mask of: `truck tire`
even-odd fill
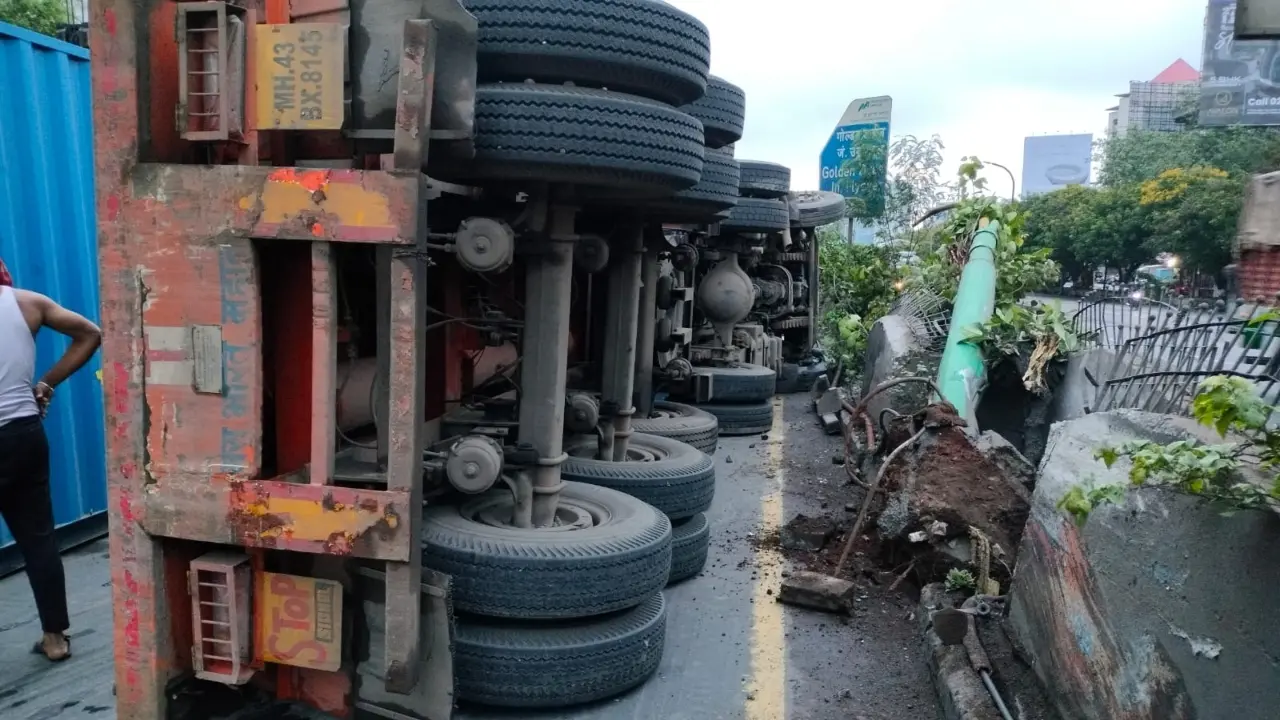
[[[697,185],[664,198],[637,200],[632,194],[604,191],[590,192],[583,195],[594,205],[640,212],[652,219],[667,223],[691,223],[704,224],[718,221],[721,213],[731,211],[738,201],[739,172],[737,162],[724,151],[706,150],[702,174]]]
[[[772,429],[774,408],[772,400],[736,404],[700,404],[698,407],[716,416],[719,420],[721,435],[728,437],[747,436],[767,433]]]
[[[477,88],[475,158],[463,161],[446,159],[431,171],[442,179],[463,182],[545,182],[642,191],[661,196],[695,186],[702,176],[705,151],[701,125],[695,118],[661,103],[623,94],[572,87],[515,83],[486,85]]]
[[[741,171],[740,192],[743,197],[752,197],[776,199],[784,197],[790,192],[791,170],[784,166],[772,163],[758,161],[740,160]]]
[[[708,375],[711,379],[711,400],[716,403],[756,402],[771,398],[775,394],[776,382],[776,373],[771,369],[758,365],[734,363],[726,367],[694,367],[694,375]]]
[[[833,223],[845,218],[847,205],[845,198],[837,193],[822,191],[806,191],[789,194],[789,204],[792,215],[792,226],[799,228],[814,228]]]
[[[454,670],[457,698],[479,704],[515,708],[549,708],[571,706],[610,698],[641,684],[657,670],[664,650],[667,614],[665,598],[656,592],[635,608],[603,618],[557,622],[517,623],[474,617],[458,617],[455,644]]]
[[[423,565],[452,576],[454,605],[458,610],[492,617],[522,619],[560,619],[589,617],[634,607],[663,587],[669,575],[671,533],[669,520],[654,508],[626,494],[594,485],[569,482],[559,497],[559,529],[522,529],[508,525],[514,500],[509,490],[494,491],[456,505],[429,506],[424,510]],[[570,530],[563,527],[588,516],[599,519],[590,527]]]
[[[703,98],[692,104],[685,106],[683,110],[703,122],[707,148],[720,149],[732,145],[742,138],[745,114],[745,93],[741,88],[718,77],[711,76],[708,80],[706,93]]]
[[[719,432],[717,419],[713,415],[689,405],[671,402],[659,402],[654,404],[654,413],[650,418],[634,417],[631,425],[635,432],[677,440],[700,450],[708,455],[714,455],[717,448]]]
[[[721,231],[728,232],[752,233],[759,232],[777,232],[789,230],[790,224],[789,210],[783,200],[751,198],[745,196],[739,198],[737,204],[730,210],[726,219],[721,222]]]
[[[710,535],[708,521],[705,514],[700,513],[687,520],[681,521],[673,526],[672,556],[672,565],[668,587],[688,579],[700,573],[708,560]]]
[[[676,204],[693,205],[715,213],[735,207],[739,201],[739,184],[740,174],[738,162],[726,153],[716,150],[707,150],[705,154],[702,174],[698,184],[691,188],[676,193],[672,199]]]
[[[562,466],[562,477],[567,480],[601,486],[633,496],[651,505],[674,520],[688,518],[711,507],[715,491],[715,471],[713,461],[703,452],[680,441],[636,432],[629,440],[629,455],[632,459],[622,463],[594,459],[599,440],[593,436],[582,436],[566,442],[565,451],[570,457]]]
[[[783,373],[778,377],[776,394],[793,394],[811,391],[815,381],[820,377],[827,374],[827,365],[820,361],[815,363],[804,365],[788,363],[783,364]]]
[[[478,20],[478,74],[480,82],[533,80],[549,83],[569,83],[630,93],[678,106],[694,102],[706,93],[710,56],[709,29],[700,21],[667,3],[650,0],[465,0],[465,6]]]

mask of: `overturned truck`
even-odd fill
[[[790,195],[785,169],[733,158],[746,107],[742,90],[709,74],[710,34],[699,20],[658,0],[555,0],[517,5],[489,0],[426,0],[418,3],[94,2],[92,8],[94,107],[118,712],[121,718],[184,717],[178,686],[229,685],[249,701],[296,703],[331,714],[448,719],[457,701],[524,708],[569,705],[609,697],[646,681],[661,661],[667,608],[662,588],[698,573],[707,558],[717,436],[769,428],[778,369],[812,362],[817,264],[813,228],[844,211],[828,198]]]

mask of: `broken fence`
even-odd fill
[[[1097,387],[1093,410],[1135,409],[1164,414],[1189,415],[1195,393],[1203,379],[1222,374],[1250,380],[1269,403],[1276,403],[1277,379],[1280,375],[1280,315],[1263,302],[1213,302],[1175,298],[1137,298],[1127,295],[1086,299],[1073,318],[1073,328],[1091,346],[1113,354],[1102,377],[1088,376]]]

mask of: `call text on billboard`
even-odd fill
[[[1280,125],[1280,40],[1239,40],[1235,38],[1236,0],[1210,0],[1205,26],[1206,31],[1200,100],[1199,122],[1202,126],[1245,125]]]

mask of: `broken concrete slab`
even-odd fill
[[[832,388],[825,391],[815,400],[815,410],[819,415],[832,414],[839,414],[843,406],[843,396],[839,390]]]
[[[839,528],[835,521],[826,517],[810,517],[803,514],[798,514],[781,528],[779,535],[779,544],[784,549],[816,552],[822,550],[832,537],[838,532]]]
[[[987,431],[980,434],[974,443],[975,448],[985,457],[1004,472],[1010,478],[1029,488],[1034,485],[1036,470],[1035,465],[1029,460],[1011,443],[998,433]]]
[[[927,537],[940,541],[969,537],[969,528],[976,528],[1004,552],[1011,552],[1021,537],[1023,525],[1029,511],[1029,494],[1019,480],[979,451],[971,437],[961,427],[943,427],[924,433],[916,449],[907,451],[886,476],[891,489],[884,509],[876,520],[882,538],[906,540],[911,533],[924,531]],[[946,525],[945,537],[936,538],[929,532],[940,522]]]
[[[778,597],[780,602],[801,607],[836,613],[846,613],[853,607],[858,588],[853,582],[814,572],[800,571],[783,580]]]
[[[932,377],[936,374],[939,355],[922,342],[920,333],[913,332],[910,319],[889,314],[876,321],[868,336],[860,396],[865,397],[873,388],[890,380],[906,377]],[[902,413],[911,413],[927,404],[929,391],[926,385],[915,383],[907,383],[890,389],[871,399],[866,412],[875,422],[887,407]]]
[[[1063,717],[1163,720],[1272,717],[1280,703],[1276,658],[1280,657],[1280,616],[1274,612],[1276,587],[1280,587],[1280,564],[1274,563],[1274,550],[1280,540],[1280,519],[1270,510],[1239,511],[1229,517],[1198,499],[1159,489],[1130,490],[1123,505],[1096,508],[1082,528],[1057,508],[1057,503],[1075,484],[1127,484],[1127,465],[1122,462],[1109,469],[1092,457],[1097,447],[1135,441],[1168,442],[1189,439],[1220,443],[1215,434],[1187,419],[1129,411],[1089,415],[1054,427],[1040,468],[1029,521],[1019,550],[1016,574],[1010,592],[1010,633],[1049,693],[1050,700]]]

